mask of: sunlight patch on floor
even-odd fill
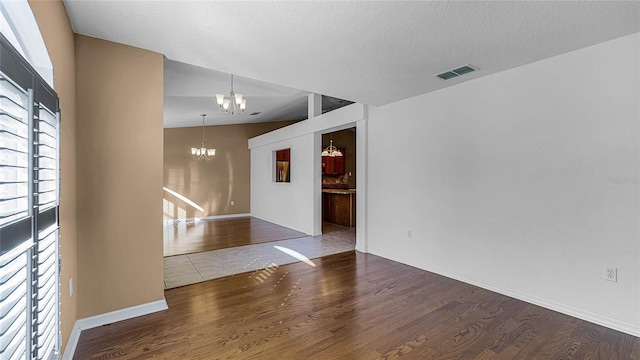
[[[313,267],[316,267],[315,263],[309,259],[305,256],[294,250],[285,247],[279,246],[275,246],[273,247],[303,262]]]

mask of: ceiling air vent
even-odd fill
[[[249,115],[252,116],[260,114],[262,112],[254,112]]]
[[[446,80],[462,75],[478,70],[480,70],[477,68],[467,64],[461,67],[436,75],[438,77],[442,79]]]

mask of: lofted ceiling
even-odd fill
[[[309,93],[304,91],[241,77],[234,74],[234,89],[236,93],[241,93],[247,97],[247,111],[239,117],[220,113],[215,97],[217,93],[222,93],[229,98],[230,86],[230,74],[170,60],[164,59],[164,127],[188,127],[202,124],[201,114],[207,114],[205,124],[210,125],[289,120],[299,120],[307,118],[307,100]]]
[[[261,1],[120,1],[64,0],[73,29],[77,33],[154,51],[165,55],[165,126],[195,126],[201,122],[198,113],[215,113],[213,94],[230,91],[229,73],[235,74],[235,89],[248,98],[248,113],[260,111],[262,115],[243,115],[242,122],[290,118],[306,111],[306,96],[312,92],[375,106],[379,106],[550,57],[640,31],[640,3],[609,1],[594,2],[554,1]],[[481,70],[450,80],[442,80],[433,75],[470,63]],[[213,123],[227,122],[218,113]]]

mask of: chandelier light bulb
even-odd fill
[[[216,94],[216,101],[218,105],[221,112],[225,114],[232,115],[239,115],[246,110],[246,100],[242,94],[238,93],[234,93],[233,86],[233,74],[231,74],[231,88],[228,99],[222,94]]]
[[[192,157],[196,160],[203,161],[211,161],[215,155],[216,149],[208,149],[205,147],[204,120],[206,114],[201,114],[202,118],[202,143],[200,148],[192,147],[191,152]]]

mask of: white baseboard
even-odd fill
[[[207,216],[200,219],[208,220],[223,219],[232,218],[249,217],[251,216],[250,213],[241,213],[237,214],[217,215]]]
[[[65,350],[62,357],[63,360],[72,360],[78,343],[81,331],[78,325],[77,321],[73,328],[66,345]]]
[[[249,217],[252,215],[249,213],[241,213],[237,214],[215,215],[198,218],[196,219],[205,220],[210,220],[223,219],[232,218]],[[184,219],[179,219],[165,220],[165,222],[188,222],[193,221],[197,218],[186,218]]]
[[[442,270],[417,261],[396,256],[388,256],[377,252],[369,248],[369,253],[394,261],[411,266],[466,283],[536,305],[549,309],[574,317],[594,323],[635,336],[640,338],[640,326],[610,318],[589,312],[533,295],[475,278]]]
[[[77,320],[72,331],[66,346],[62,360],[71,360],[73,357],[77,346],[81,331],[133,318],[168,309],[168,306],[165,299],[160,300],[127,308],[103,314]]]

